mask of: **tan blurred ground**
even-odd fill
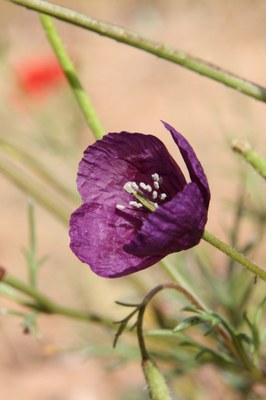
[[[265,155],[265,105],[205,78],[148,54],[63,23],[57,23],[60,33],[79,70],[81,80],[93,99],[107,131],[127,130],[158,134],[171,149],[171,143],[160,123],[160,118],[172,124],[190,140],[206,170],[212,191],[212,200],[209,218],[209,229],[223,235],[227,220],[225,201],[233,200],[237,190],[238,169],[235,155],[230,154],[229,143],[232,138],[248,138],[261,153]],[[57,3],[73,7],[91,16],[122,25],[208,60],[246,78],[266,86],[265,64],[266,4],[264,0],[216,0],[195,1],[187,0],[128,1],[107,0],[89,1],[85,0],[65,1]],[[90,337],[90,328],[54,317],[41,317],[42,340],[37,341],[31,336],[23,335],[17,320],[2,317],[0,321],[0,398],[12,400],[82,400],[119,399],[119,393],[145,385],[138,367],[131,366],[116,372],[107,372],[100,360],[85,361],[77,355],[65,354],[49,357],[49,348],[64,349]],[[120,316],[114,301],[128,292],[125,280],[106,281],[96,277],[76,260],[68,249],[68,232],[46,212],[37,207],[39,254],[49,254],[49,259],[41,273],[41,288],[63,304],[75,306],[84,306],[109,315],[116,319]],[[46,54],[49,48],[36,14],[2,1],[0,8],[1,40],[5,48],[0,77],[0,99],[1,135],[14,138],[23,143],[25,137],[35,136],[41,144],[45,128],[41,131],[37,104],[18,104],[15,82],[10,68],[31,57]],[[0,263],[18,276],[25,277],[25,265],[21,252],[27,241],[26,197],[0,175]],[[81,154],[85,146],[93,140],[79,116],[77,125],[72,121],[70,105],[78,112],[66,88],[66,100],[60,101],[53,97],[50,105],[40,104],[51,124],[66,141],[70,140],[70,134],[77,135]],[[74,185],[76,159],[71,161],[73,168],[56,163],[54,155],[51,160],[53,167]],[[225,392],[213,384],[209,388],[210,399],[223,399]],[[206,378],[198,377],[204,386]],[[226,399],[237,399],[229,393]],[[44,157],[39,143],[40,157]],[[111,346],[112,336],[106,344]],[[7,304],[0,299],[0,306]],[[39,146],[35,143],[33,152]]]

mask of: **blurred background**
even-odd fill
[[[126,130],[134,132],[150,133],[160,137],[179,161],[179,155],[159,119],[165,120],[186,136],[193,146],[206,171],[212,192],[208,229],[225,240],[232,221],[232,205],[239,192],[246,165],[229,149],[233,138],[246,138],[261,154],[265,154],[265,105],[213,81],[141,51],[67,24],[55,21],[62,39],[77,68],[81,81],[91,97],[107,132]],[[77,165],[85,148],[94,141],[67,85],[57,67],[37,14],[7,2],[2,2],[0,16],[1,31],[0,44],[0,138],[11,142],[38,159],[63,182],[75,190]],[[53,316],[39,316],[40,336],[23,334],[20,319],[3,317],[0,320],[0,397],[12,400],[87,400],[114,399],[129,400],[145,398],[145,384],[138,362],[131,362],[122,368],[114,363],[95,356],[93,349],[97,342],[105,344],[109,356],[116,356],[116,351],[112,350],[112,335],[104,332],[99,328]],[[193,54],[261,85],[266,86],[265,64],[266,4],[264,0],[214,0],[193,1],[189,0],[99,0],[95,1],[79,0],[57,0],[57,4],[73,8],[90,16],[120,25]],[[39,255],[49,257],[40,271],[39,288],[63,305],[92,310],[118,321],[125,313],[113,301],[139,298],[135,283],[126,278],[115,280],[105,280],[96,276],[76,259],[70,251],[67,228],[37,204],[36,209],[36,224]],[[17,277],[26,279],[25,260],[21,250],[28,245],[28,198],[4,176],[0,174],[0,264]],[[219,379],[213,369],[204,366],[197,374],[197,389],[189,387],[185,378],[180,379],[180,385],[184,387],[185,399],[240,399]],[[256,194],[254,201],[262,210],[265,192],[255,178],[247,194],[248,199]],[[150,275],[158,274],[158,267],[137,274],[139,281],[150,281]],[[48,63],[44,74],[36,78],[33,71]],[[256,260],[266,263],[261,246],[256,253]],[[9,307],[10,303],[0,297],[0,307]],[[202,242],[203,251],[210,251],[209,246]],[[218,280],[223,273],[216,264]]]

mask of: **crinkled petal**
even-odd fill
[[[146,268],[154,264],[162,258],[158,253],[154,256],[140,257],[125,252],[123,247],[126,242],[130,242],[140,227],[141,222],[133,217],[126,215],[125,219],[122,211],[114,212],[113,208],[108,206],[94,203],[88,204],[85,203],[71,215],[70,226],[70,237],[71,241],[70,246],[75,255],[83,262],[87,263],[95,273],[103,277],[109,278],[113,278],[133,273]]]
[[[207,221],[207,210],[205,206],[205,201],[199,188],[193,181],[185,187],[183,191],[179,193],[170,201],[161,206],[154,212],[149,214],[148,218],[144,222],[140,230],[135,236],[130,243],[125,245],[125,250],[130,253],[142,257],[153,256],[157,254],[167,254],[187,249],[198,244],[203,235],[204,227]]]
[[[178,166],[171,156],[163,143],[157,138],[151,135],[147,135],[136,133],[120,132],[122,133],[110,133],[85,150],[84,156],[79,165],[77,184],[84,203],[95,202],[115,207],[116,204],[126,204],[133,198],[123,190],[123,185],[129,181],[143,182],[151,185],[153,181],[151,175],[157,172],[163,179],[162,189],[166,192],[169,198],[173,197],[178,191],[182,190],[186,182],[183,174]]]
[[[206,207],[208,207],[210,199],[210,192],[208,182],[204,170],[193,149],[187,140],[178,132],[170,125],[167,123],[162,121],[165,127],[165,128],[169,130],[173,138],[179,149],[188,169],[190,175],[191,181],[197,183],[203,194],[205,202]]]

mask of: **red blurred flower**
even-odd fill
[[[24,92],[27,95],[37,97],[35,96],[41,97],[45,95],[56,87],[64,82],[65,78],[64,74],[57,60],[54,56],[46,56],[36,57],[28,60],[15,67],[15,71],[17,80],[19,86]]]

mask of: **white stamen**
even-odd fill
[[[159,182],[159,177],[158,173],[155,173],[151,175],[153,180],[155,181],[153,182]]]
[[[139,186],[144,190],[148,192],[152,192],[152,189],[150,185],[148,184],[143,183],[145,182],[140,182]]]
[[[152,187],[150,185],[146,185],[146,190],[151,193],[152,191]]]
[[[146,190],[147,190],[147,186],[144,182],[140,182],[139,186],[143,189]]]
[[[154,187],[157,191],[159,188],[159,182],[158,181],[154,181]]]
[[[129,205],[138,209],[143,208],[143,207],[151,212],[155,211],[158,207],[158,203],[151,201],[150,199],[156,200],[159,197],[162,201],[166,196],[164,193],[162,197],[154,188],[159,190],[161,179],[157,173],[152,175],[153,183],[153,189],[151,185],[141,182],[138,184],[134,181],[129,181],[124,184],[123,189],[128,193],[132,195],[136,200],[129,201]],[[121,204],[117,204],[115,207],[119,210],[123,210],[127,207]],[[143,191],[150,193],[150,195],[144,193]]]
[[[133,189],[138,190],[139,187],[138,187],[137,183],[133,181],[132,183],[131,181],[131,185]]]
[[[125,206],[121,205],[122,204],[117,204],[116,207],[116,209],[121,210],[125,209]]]
[[[160,196],[161,201],[162,200],[165,200],[167,196],[165,193],[162,193]]]
[[[135,182],[128,182],[124,184],[123,189],[127,192],[131,194],[132,194],[136,191],[135,190],[133,187],[133,183]]]
[[[129,204],[130,205],[134,207],[139,208],[143,207],[142,204],[135,201],[130,201]]]

